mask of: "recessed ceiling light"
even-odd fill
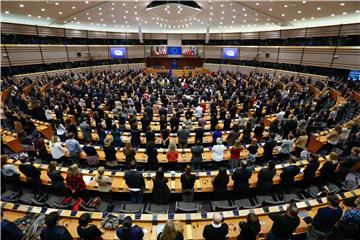
[[[39,16],[36,18],[40,18],[39,19],[43,17]]]
[[[100,21],[105,21],[102,19],[100,19]]]
[[[114,9],[115,8],[111,8],[112,12]]]
[[[224,7],[224,5],[222,4],[219,6]]]
[[[211,13],[210,11],[210,15],[213,15],[212,11]]]
[[[225,17],[221,17],[222,21],[224,18]]]
[[[282,13],[281,16],[284,17],[285,15],[285,13]]]
[[[246,21],[247,20],[243,20],[244,24]]]
[[[233,24],[236,22],[232,21],[232,25]]]
[[[272,8],[269,8],[269,11],[272,11]]]
[[[289,5],[284,5],[285,8],[289,7],[287,6]]]
[[[312,19],[314,19],[314,17],[309,18]]]
[[[268,21],[270,21],[269,17],[267,20]]]
[[[259,6],[259,2],[257,2],[256,5]]]
[[[210,10],[213,10],[213,7],[211,5]]]
[[[256,21],[258,21],[257,17],[255,20]]]
[[[167,14],[170,14],[170,11],[168,11]]]
[[[126,10],[125,13],[128,13],[128,10]]]
[[[28,17],[31,17],[33,15],[29,14],[28,13]]]
[[[102,12],[100,12],[99,15],[102,15]]]
[[[234,18],[236,18],[235,14],[233,17]]]
[[[10,12],[9,11],[5,11],[5,14],[9,14]]]
[[[126,6],[126,3],[121,4],[124,6]]]
[[[126,16],[123,16],[124,19],[126,19]]]
[[[341,13],[344,15],[345,15],[348,13],[346,12]]]
[[[47,20],[51,19],[49,18],[51,17],[46,17]]]
[[[24,4],[19,4],[19,7],[22,8],[24,7]]]
[[[90,13],[86,13],[87,17],[89,14]]]
[[[134,14],[137,15],[139,13],[135,11]]]
[[[100,11],[103,9],[101,7],[97,9]]]
[[[88,20],[91,20],[91,17],[88,17]]]
[[[224,23],[220,22],[220,26],[221,25]]]
[[[76,20],[78,18],[74,17],[73,19]]]
[[[300,10],[296,13],[301,14],[302,12]]]
[[[76,9],[76,7],[74,6],[72,6],[72,9]]]
[[[303,22],[305,19],[306,18],[302,18]]]
[[[321,7],[317,7],[317,10],[320,11],[321,9]]]
[[[360,10],[357,10],[354,12],[359,13],[360,13]]]
[[[116,4],[113,2],[112,5],[113,6]]]
[[[226,12],[222,11],[221,13],[224,14]]]
[[[258,16],[258,13],[253,14],[256,16]]]
[[[344,6],[346,4],[344,3],[340,3],[340,6]]]
[[[247,17],[247,14],[244,14],[245,17]]]
[[[44,12],[46,10],[43,8],[40,10]]]
[[[293,19],[293,21],[297,21],[297,19]]]
[[[303,4],[307,3],[305,2],[307,1],[302,1]]]
[[[67,23],[67,21],[64,21],[64,23]]]
[[[85,0],[85,4],[88,4],[90,2],[86,1]]]
[[[125,21],[125,24],[129,23],[127,22],[129,21]]]
[[[60,11],[58,14],[61,15],[64,13]]]
[[[246,11],[245,7],[244,9],[243,7],[242,11]]]
[[[59,5],[59,3],[57,2],[55,2],[55,5]]]
[[[146,24],[147,24],[147,21],[143,22]]]

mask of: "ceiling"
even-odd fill
[[[8,22],[67,28],[95,30],[125,32],[137,32],[140,26],[143,32],[162,33],[204,33],[209,24],[211,33],[261,31],[342,24],[360,22],[360,1],[240,1],[228,1],[200,0],[195,2],[203,9],[200,10],[176,3],[171,3],[148,9],[145,8],[151,1],[134,0],[130,1],[58,1],[54,0],[40,1],[7,1],[1,0],[1,22]]]

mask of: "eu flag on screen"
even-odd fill
[[[182,54],[182,50],[181,46],[168,46],[167,49],[168,55],[180,55]]]
[[[238,56],[238,48],[223,48],[223,58],[235,58],[235,60]]]
[[[124,47],[120,47],[116,48],[110,48],[111,58],[126,58],[126,48]]]

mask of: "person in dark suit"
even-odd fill
[[[168,180],[168,179],[164,177],[164,172],[162,168],[158,168],[156,175],[153,179],[153,186],[152,193],[153,199],[156,204],[167,204],[170,194],[170,190],[167,184]]]
[[[297,158],[293,156],[291,156],[290,159],[290,165],[284,168],[281,174],[280,173],[281,182],[280,180],[281,190],[284,191],[289,192],[290,190],[294,185],[294,177],[300,172],[300,168],[296,165]]]
[[[275,175],[276,174],[275,163],[274,161],[269,161],[268,163],[268,167],[262,168],[259,173],[258,176],[257,187],[260,195],[268,195],[273,184],[273,178]]]
[[[142,203],[143,201],[143,192],[145,188],[145,182],[142,173],[136,169],[136,161],[132,160],[130,164],[130,170],[126,171],[125,174],[125,182],[129,189],[131,195],[131,199],[133,203]]]
[[[212,182],[215,194],[216,193],[220,193],[217,196],[225,197],[224,196],[223,194],[226,193],[227,189],[227,185],[229,181],[229,177],[227,174],[226,168],[222,167],[220,167],[218,175],[216,176],[215,177]]]
[[[170,119],[170,125],[171,131],[172,133],[176,133],[179,129],[179,125],[180,123],[179,119],[176,115],[175,113]]]
[[[220,213],[216,212],[213,215],[213,220],[211,224],[205,226],[203,232],[203,238],[205,238],[207,240],[225,240],[227,235],[228,235],[228,226],[227,224],[223,222],[223,218]]]
[[[233,188],[234,196],[240,197],[241,196],[247,196],[249,192],[249,179],[251,178],[252,172],[248,167],[247,169],[247,162],[244,160],[242,160],[240,164],[241,164],[241,168],[236,169],[234,173],[233,171],[232,178],[233,182],[234,180]]]
[[[201,164],[203,159],[202,154],[204,150],[204,147],[203,147],[201,142],[199,141],[197,141],[195,146],[192,146],[191,149],[192,156],[191,160],[192,168],[195,170],[200,170],[201,168]]]
[[[41,192],[41,185],[42,187],[41,181],[40,174],[41,176],[41,171],[34,166],[34,165],[29,162],[27,157],[21,157],[20,159],[21,163],[19,166],[19,170],[26,176],[27,180],[31,185],[34,191],[35,195],[40,194]]]
[[[304,170],[303,187],[304,188],[306,188],[310,186],[310,185],[313,181],[315,177],[315,174],[317,170],[319,167],[319,163],[318,158],[319,158],[317,154],[311,154],[310,156],[309,163]]]
[[[195,130],[195,142],[199,142],[198,141],[202,143],[203,143],[203,137],[205,130],[202,126],[201,127],[199,123],[198,129],[197,127]]]
[[[275,138],[275,134],[271,133],[270,132],[270,137],[266,142],[264,145],[263,149],[264,149],[263,157],[263,161],[266,162],[270,161],[268,160],[273,160],[273,149],[275,148],[276,144]]]
[[[261,229],[261,227],[259,219],[255,213],[249,213],[247,216],[247,222],[240,222],[239,224],[240,230],[241,228],[240,234],[237,238],[237,240],[256,240],[259,233]]]
[[[138,129],[137,123],[135,123],[132,125],[131,134],[131,143],[134,148],[139,148],[141,143],[141,137],[140,139],[141,134],[139,130]]]
[[[320,178],[319,176],[320,183],[325,185],[326,184],[329,182],[334,182],[335,180],[335,171],[338,165],[338,154],[334,152],[332,152],[327,156],[326,157],[327,161],[323,164],[320,170]]]
[[[158,153],[156,148],[155,147],[155,143],[153,142],[148,142],[146,146],[146,150],[145,152],[148,158],[148,162],[149,170],[155,170],[157,168],[158,162]]]

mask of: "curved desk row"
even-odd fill
[[[5,217],[11,221],[24,217],[27,213],[43,213],[48,214],[55,211],[59,212],[61,218],[59,224],[66,226],[70,233],[75,239],[79,239],[76,228],[77,229],[79,217],[86,211],[80,211],[62,210],[50,208],[45,208],[11,203],[5,202],[1,202],[1,207]],[[239,222],[246,221],[246,217],[251,211],[258,215],[261,225],[261,231],[258,237],[263,238],[268,234],[272,226],[272,222],[268,215],[270,213],[275,213],[280,212],[287,208],[288,204],[268,207],[268,209],[262,208],[256,208],[247,210],[233,211],[223,211],[224,221],[229,227],[229,238],[233,240],[239,235],[240,231],[239,226]],[[173,219],[179,223],[183,229],[184,239],[191,240],[203,240],[202,236],[203,230],[206,225],[211,224],[213,213],[210,212],[203,215],[201,213],[183,214],[174,214]],[[134,214],[116,214],[115,215],[122,219],[126,216],[131,216],[134,224],[140,225],[144,232],[144,240],[153,240],[157,238],[157,230],[159,224],[164,224],[169,218],[169,214],[141,214],[139,217]],[[327,203],[327,199],[324,197],[320,199],[312,199],[305,202],[297,202],[296,204],[299,210],[299,216],[308,216],[312,218],[316,215],[318,209],[324,207]],[[86,212],[91,214],[92,224],[97,225],[99,229],[103,230],[101,224],[102,219],[109,213],[95,212]],[[340,199],[343,210],[349,208],[342,203],[345,199],[360,195],[360,189],[338,195]],[[299,234],[307,231],[307,225],[302,217],[300,217],[300,224],[293,234]],[[112,240],[117,239],[115,230],[106,230],[103,236],[104,240]]]

